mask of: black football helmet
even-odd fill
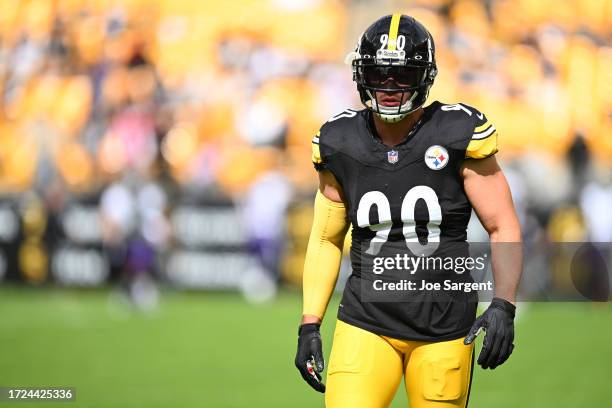
[[[353,79],[356,83],[362,103],[383,120],[391,123],[399,121],[424,104],[437,73],[435,58],[435,48],[433,38],[426,28],[412,17],[398,13],[380,18],[369,27],[361,36],[355,50],[347,56],[347,63],[352,63]],[[377,92],[402,96],[396,107],[379,103]],[[403,104],[405,94],[410,95]]]

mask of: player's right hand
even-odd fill
[[[322,342],[319,330],[320,325],[315,323],[311,323],[301,325],[298,332],[298,343],[297,352],[295,360],[295,364],[305,381],[313,388],[317,391],[323,393],[325,392],[325,385],[321,382],[322,378],[320,374],[324,369],[324,361],[322,347]]]

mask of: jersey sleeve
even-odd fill
[[[312,161],[315,168],[318,171],[324,170],[326,167],[326,163],[323,159],[321,154],[320,143],[320,130],[313,138],[311,143],[312,153]]]
[[[487,119],[485,115],[479,112],[476,112],[476,116],[477,120],[470,140],[466,149],[466,158],[475,159],[482,159],[493,155],[498,152],[498,133],[494,125]]]
[[[317,134],[312,138],[311,145],[311,156],[314,166],[317,171],[326,170],[332,170],[335,155],[339,152],[338,146],[342,145],[345,135],[354,133],[355,123],[355,118],[359,112],[351,109],[347,109],[342,112],[332,117],[321,126]]]

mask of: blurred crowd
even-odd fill
[[[297,280],[310,223],[311,200],[317,181],[310,160],[310,139],[326,119],[347,107],[360,107],[349,68],[342,61],[366,26],[382,15],[398,11],[414,16],[428,27],[436,41],[439,74],[429,98],[449,103],[463,102],[483,110],[500,131],[500,159],[507,172],[528,239],[611,241],[612,237],[612,35],[612,0],[430,0],[402,1],[244,0],[230,3],[196,0],[18,0],[3,2],[0,18],[0,200],[26,200],[24,213],[60,214],[71,201],[87,201],[99,204],[100,234],[107,247],[118,247],[127,240],[137,240],[135,262],[150,262],[151,254],[165,251],[177,241],[168,210],[179,203],[230,202],[240,207],[249,247],[267,269],[283,269],[288,280]]]

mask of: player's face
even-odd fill
[[[391,66],[371,66],[364,69],[366,85],[379,90],[374,91],[379,104],[392,107],[402,105],[408,101],[412,94],[411,88],[418,86],[422,79],[424,74],[424,68],[419,67]]]

